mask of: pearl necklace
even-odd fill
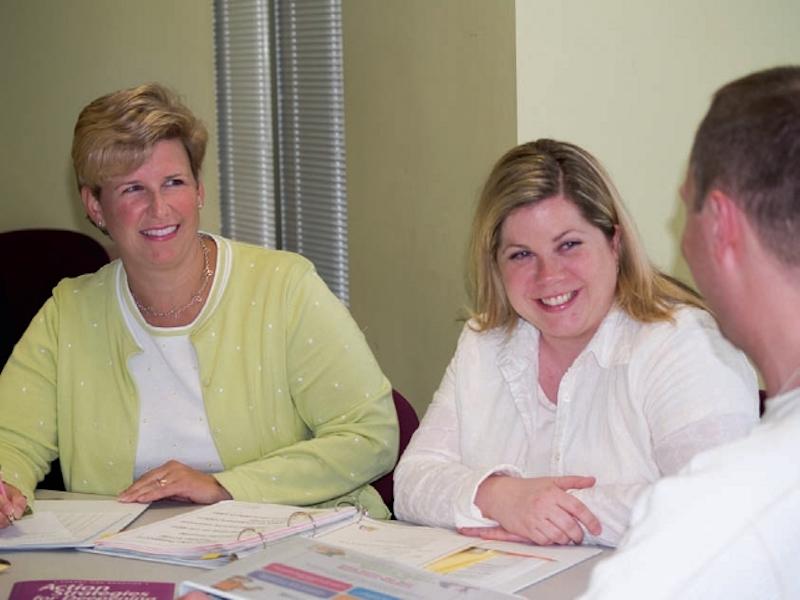
[[[135,304],[142,314],[146,314],[159,318],[171,318],[176,317],[196,304],[200,304],[203,300],[204,293],[213,273],[210,267],[209,260],[209,250],[201,235],[197,235],[202,248],[204,264],[202,273],[203,278],[199,288],[192,296],[188,303],[182,306],[173,308],[166,311],[159,311],[150,306],[141,303],[131,289],[131,291]]]

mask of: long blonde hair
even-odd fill
[[[615,295],[616,304],[633,318],[643,322],[672,320],[677,305],[688,305],[708,310],[700,297],[687,286],[657,270],[649,261],[616,189],[605,170],[591,154],[573,144],[547,139],[542,139],[512,148],[494,166],[483,189],[473,222],[470,247],[469,274],[472,302],[471,316],[480,332],[500,326],[513,330],[518,318],[507,297],[500,274],[497,258],[502,224],[513,210],[560,195],[572,201],[586,220],[597,228],[611,241],[616,231],[620,239],[619,270]]]

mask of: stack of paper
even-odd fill
[[[509,592],[517,591],[585,560],[601,552],[601,548],[589,546],[538,546],[520,543],[491,541],[462,535],[446,529],[401,524],[364,518],[356,524],[333,531],[322,538],[325,543],[344,549],[366,553],[372,556],[437,573],[468,584]]]
[[[117,534],[98,541],[91,551],[148,560],[208,568],[212,568],[266,547],[269,543],[288,537],[304,533],[315,535],[353,521],[359,513],[351,506],[335,509],[303,509],[291,506],[235,501],[224,501],[197,509],[181,515]]]
[[[407,525],[365,518],[352,507],[337,509],[306,509],[290,506],[232,501],[226,501],[196,509],[178,516],[117,534],[98,541],[95,547],[86,551],[207,568],[214,568],[263,549],[273,542],[297,535],[314,536],[317,540],[345,552],[357,552],[394,564],[396,568],[408,567],[428,571],[430,576],[441,575],[469,586],[479,586],[507,592],[519,590],[599,553],[600,548],[579,546],[536,546],[528,544],[489,541],[461,535],[446,529]]]
[[[88,547],[93,545],[98,538],[120,531],[137,517],[147,508],[148,504],[125,504],[110,500],[38,500],[34,513],[17,521],[11,526],[0,530],[0,549],[12,549],[16,550]]]

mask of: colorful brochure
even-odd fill
[[[261,600],[275,598],[286,600],[306,600],[310,598],[387,600],[426,600],[434,598],[438,600],[503,600],[518,597],[458,582],[429,572],[327,544],[323,541],[301,537],[286,540],[248,557],[184,582],[179,586],[179,594],[199,590],[225,600]]]

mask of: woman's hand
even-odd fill
[[[5,492],[5,496],[0,493],[0,529],[7,527],[13,524],[13,522],[22,517],[27,506],[27,498],[14,486],[4,482],[0,484],[4,486]]]
[[[581,502],[565,490],[593,487],[596,478],[577,476],[529,478],[516,478],[505,476],[493,476],[486,479],[478,488],[476,503],[486,517],[498,522],[501,527],[465,528],[459,530],[462,534],[507,541],[531,541],[539,545],[581,543],[584,535],[581,523],[592,535],[598,535],[602,529],[598,518]]]
[[[459,528],[458,531],[460,534],[490,540],[529,543],[532,541],[528,538],[510,533],[500,526],[493,527],[473,527]]]
[[[231,495],[219,483],[214,477],[191,468],[177,461],[171,460],[166,463],[145,473],[128,488],[119,495],[118,500],[122,502],[134,502],[147,503],[167,498],[201,504],[209,504],[224,500],[231,499]]]

